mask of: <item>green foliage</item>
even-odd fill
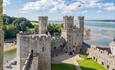
[[[33,32],[38,31],[39,27],[38,24],[40,23],[37,21],[30,21],[25,18],[22,17],[20,18],[7,16],[6,13],[3,17],[3,25],[4,23],[3,29],[5,33],[5,37],[6,39],[11,38],[16,38],[16,34],[20,31],[28,31]],[[48,31],[52,36],[56,36],[61,34],[61,32],[62,24],[53,24],[49,23],[48,26]]]
[[[3,25],[4,23],[3,29],[5,33],[5,37],[6,39],[11,38],[16,38],[16,34],[20,31],[27,31],[28,28],[33,28],[34,27],[31,23],[30,21],[25,18],[22,17],[22,18],[11,17],[6,15],[4,15],[3,20]]]
[[[60,35],[62,26],[61,24],[50,24],[49,22],[48,27],[48,31],[52,36],[59,35]]]
[[[20,31],[18,30],[17,29],[14,25],[10,24],[8,25],[4,25],[3,30],[4,30],[5,36],[6,39],[11,38],[15,38],[16,37],[16,33]]]
[[[72,64],[68,64],[63,63],[59,64],[52,64],[51,66],[51,70],[76,70],[76,66]]]

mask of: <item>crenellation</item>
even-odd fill
[[[74,16],[64,16],[63,18],[66,20],[73,20],[74,18]]]

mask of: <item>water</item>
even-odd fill
[[[103,36],[99,39],[95,40],[89,39],[91,40],[87,40],[84,42],[88,42],[86,43],[97,45],[108,46],[110,42],[111,42],[114,37],[115,39],[115,22],[103,22],[89,21],[85,21],[85,27],[91,29],[91,31],[97,33],[97,34],[101,34]],[[106,36],[106,37],[105,38],[105,36]]]
[[[15,58],[16,56],[16,50],[11,50],[13,51],[5,52],[4,53],[4,63],[6,63],[6,62],[11,60]]]

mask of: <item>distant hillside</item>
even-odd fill
[[[115,20],[85,20],[88,21],[94,21],[105,22],[115,22]]]

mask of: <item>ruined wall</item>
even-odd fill
[[[109,70],[115,70],[115,56],[111,56],[113,55],[109,53],[105,50],[100,50],[98,47],[97,49],[95,45],[91,45],[90,49],[89,47],[87,53],[95,60],[99,63],[101,64]]]
[[[45,34],[44,35],[40,35],[38,46],[37,49],[38,47],[39,55],[39,61],[38,64],[39,62],[38,66],[39,70],[51,70],[51,37]]]
[[[2,7],[3,0],[0,0],[0,70],[3,70],[3,54],[4,42],[4,34],[2,30],[1,31],[3,24],[3,12],[2,14],[3,10],[3,5]]]
[[[2,30],[0,30],[0,70],[3,70],[3,56],[4,52],[3,54],[4,42],[4,34]]]
[[[57,56],[59,56],[57,55],[65,52],[66,45],[66,42],[64,38],[62,37],[52,37],[51,40],[51,55],[52,57]]]

